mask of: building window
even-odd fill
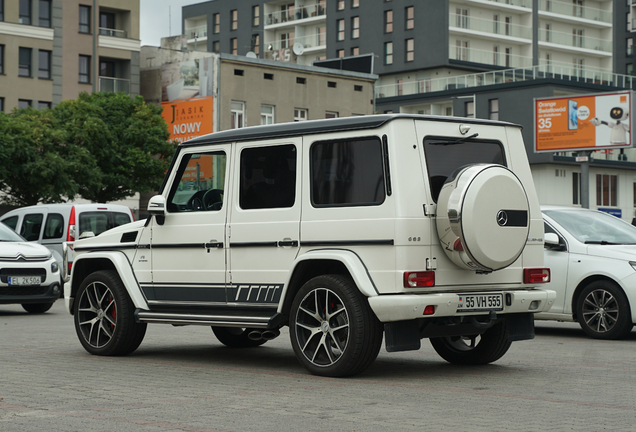
[[[215,13],[214,15],[213,13],[213,33],[216,34],[220,33],[220,15],[219,13]]]
[[[241,128],[245,127],[245,103],[241,102],[231,101],[231,129]]]
[[[405,25],[405,29],[409,30],[414,28],[414,8],[415,7],[411,6],[405,8],[405,21],[406,19]]]
[[[31,24],[31,0],[19,0],[19,23],[29,25]]]
[[[351,30],[351,39],[355,39],[359,38],[360,32],[360,20],[358,16],[354,17],[352,17],[351,22],[352,29]]]
[[[212,52],[216,53],[220,53],[220,42],[218,41],[213,41],[212,44]]]
[[[4,0],[0,0],[0,21],[4,21]],[[3,110],[0,111],[1,113]]]
[[[505,66],[508,67],[512,67],[512,48],[510,47],[506,47],[505,50]]]
[[[384,12],[385,33],[392,33],[393,29],[393,12],[392,10],[388,10]]]
[[[261,105],[261,125],[267,125],[274,124],[274,116],[275,110],[274,106],[268,105]]]
[[[5,46],[4,45],[0,45],[0,75],[4,74],[4,50]]]
[[[384,63],[387,65],[393,64],[393,43],[391,42],[386,42],[384,45]]]
[[[31,72],[32,50],[31,48],[27,48],[19,47],[19,76],[26,77],[31,77]]]
[[[91,56],[79,55],[79,83],[90,83],[91,81],[90,73],[91,67]]]
[[[493,48],[493,65],[499,65],[500,60],[499,57],[499,47],[498,45],[494,45]]]
[[[583,17],[583,4],[584,0],[573,0],[573,13],[575,17]]]
[[[492,120],[499,120],[499,108],[498,99],[492,99],[490,100],[489,101],[489,118]]]
[[[107,12],[100,12],[99,17],[99,24],[100,30],[99,34],[103,35],[112,36],[114,35],[114,32],[108,30],[116,30],[115,19],[115,14]]]
[[[340,49],[336,51],[336,58],[344,58],[345,56],[345,51],[344,49]]]
[[[237,30],[238,26],[238,10],[232,10],[231,13],[231,30]]]
[[[405,42],[405,60],[406,62],[410,62],[414,61],[414,39],[410,38],[412,39],[406,39]]]
[[[469,28],[469,22],[468,9],[456,8],[456,15],[455,19],[456,21],[455,26],[459,28]]]
[[[261,6],[257,5],[252,7],[252,26],[256,27],[260,25],[260,7]]]
[[[31,100],[19,99],[18,102],[18,108],[23,109],[25,109],[31,107],[32,102]]]
[[[358,8],[359,6],[359,0],[352,0],[352,8]]]
[[[306,121],[308,118],[308,111],[307,109],[295,108],[294,111],[294,122],[302,121]]]
[[[284,33],[280,34],[280,44],[281,48],[291,48],[293,44],[294,35],[293,31],[292,33]]]
[[[633,38],[628,38],[626,42],[627,48],[627,52],[625,53],[629,56],[632,56],[634,52],[633,49]]]
[[[51,27],[51,0],[39,0],[39,26],[49,28]]]
[[[38,78],[43,79],[51,79],[51,51],[39,50],[38,53]]]
[[[475,117],[474,108],[474,101],[470,101],[465,103],[465,109],[466,117],[469,118],[473,118]]]
[[[336,112],[326,111],[325,116],[326,119],[334,118],[338,118],[339,116],[338,112]]]
[[[596,174],[596,184],[597,206],[617,206],[617,175],[608,175]]]
[[[344,10],[345,8],[345,0],[338,0],[337,6],[337,10]]]
[[[508,16],[507,15],[504,19],[504,25],[505,35],[511,36],[511,33],[512,17]]]
[[[573,66],[577,75],[583,72],[584,66],[584,59],[582,58],[573,58]]]
[[[584,46],[583,42],[584,34],[584,30],[582,29],[573,29],[573,39],[572,46],[581,48]]]
[[[38,110],[48,109],[51,109],[52,105],[52,103],[50,102],[38,101],[38,106],[37,104]]]
[[[4,97],[0,97],[0,112],[4,112]]]
[[[341,20],[337,20],[337,41],[344,41],[345,39],[345,23],[344,19],[339,19]]]
[[[91,33],[91,6],[79,5],[79,32],[88,34]]]
[[[626,65],[626,74],[629,75],[634,75],[634,71],[633,64],[632,65],[631,63]],[[0,66],[0,70],[1,72],[1,68]]]
[[[258,56],[260,53],[260,35],[258,34],[254,34],[253,36],[252,34],[251,48],[252,52]]]
[[[353,47],[351,50],[351,54],[352,56],[356,56],[360,54],[360,52],[359,47]]]
[[[581,174],[577,172],[573,172],[572,174],[572,178],[573,182],[572,187],[573,194],[572,199],[572,203],[575,205],[580,205],[581,203],[581,192],[580,188],[581,184]]]
[[[232,38],[231,40],[230,38],[231,48],[231,54],[236,55],[238,55],[238,39],[236,38]]]
[[[404,82],[403,79],[397,79],[396,83],[397,89],[397,94],[398,96],[402,96],[403,94],[403,86]]]
[[[456,54],[455,59],[457,60],[468,61],[468,41],[466,41],[456,40]]]

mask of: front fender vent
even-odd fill
[[[123,233],[120,241],[122,243],[126,243],[135,242],[138,232],[136,231],[132,232]]]

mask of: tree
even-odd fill
[[[133,195],[137,192],[148,192],[159,188],[174,150],[174,144],[168,141],[169,137],[167,126],[161,115],[161,108],[145,103],[141,96],[132,98],[123,93],[82,93],[77,99],[62,102],[52,110],[64,131],[66,141],[69,145],[81,147],[89,151],[93,158],[97,168],[94,179],[78,179],[78,192],[80,196],[94,202],[105,202],[119,200]]]
[[[63,131],[56,127],[56,120],[51,110],[38,111],[31,108],[15,110],[10,113],[0,113],[0,202],[7,205],[23,206],[44,203],[62,202],[67,197],[74,197],[79,190],[78,179],[89,176],[95,166],[87,149],[66,145]]]

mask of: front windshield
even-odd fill
[[[543,212],[553,219],[578,240],[587,244],[636,244],[636,227],[632,226],[613,216],[602,212],[588,211],[548,210]]]
[[[7,242],[25,242],[26,240],[14,231],[5,225],[0,222],[0,241]]]

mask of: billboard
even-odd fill
[[[630,128],[631,122],[631,110],[632,96],[630,92],[621,92],[578,96],[535,99],[534,104],[535,130],[535,152],[550,152],[607,149],[632,147],[632,140]]]
[[[204,135],[213,132],[213,97],[212,96],[173,101],[174,102],[162,102],[162,115],[168,126],[171,140],[175,140],[180,143],[196,137]]]

